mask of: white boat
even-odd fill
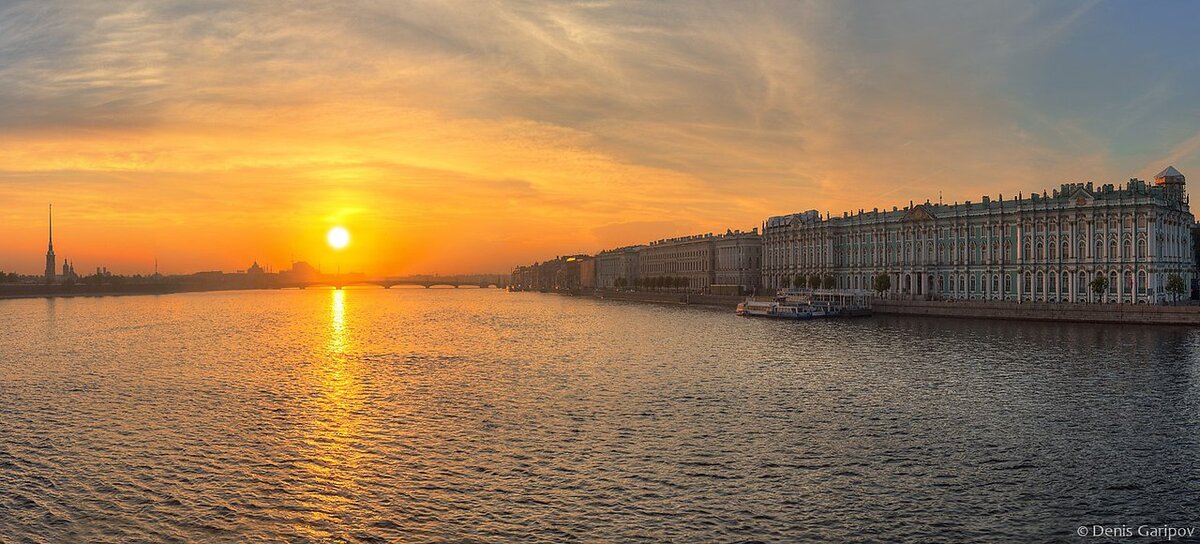
[[[738,304],[736,311],[736,315],[741,316],[753,316],[766,317],[770,316],[771,310],[778,304],[774,302],[747,301]]]
[[[757,317],[765,317],[781,319],[804,320],[827,316],[823,309],[815,308],[809,305],[775,302],[747,301],[737,305],[736,314],[740,316]]]

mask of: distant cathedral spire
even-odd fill
[[[46,255],[45,280],[48,283],[54,283],[56,272],[56,260],[53,248],[52,207],[52,203],[49,207],[49,226],[48,251]]]

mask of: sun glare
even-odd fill
[[[327,242],[332,248],[340,250],[348,245],[350,241],[350,234],[345,228],[338,226],[329,230],[327,234]]]

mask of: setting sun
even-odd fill
[[[332,248],[340,250],[346,247],[350,241],[350,234],[345,228],[338,226],[338,227],[331,228],[327,234],[327,242]]]

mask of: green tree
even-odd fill
[[[833,274],[826,274],[822,281],[822,285],[824,289],[834,289],[836,286],[836,280]]]
[[[686,288],[690,287],[690,280],[686,277],[677,277],[677,286],[681,288]]]
[[[1187,287],[1183,277],[1176,273],[1172,273],[1167,277],[1166,291],[1172,295],[1174,300],[1177,301],[1187,292]]]
[[[625,287],[626,282],[625,278],[621,277],[619,277],[614,280],[614,286],[618,288],[622,288]]]
[[[820,287],[822,279],[819,275],[814,274],[809,276],[808,281],[808,287],[811,289],[816,289]]]
[[[1108,279],[1103,275],[1098,275],[1089,283],[1092,292],[1102,299],[1104,294],[1108,290],[1109,284]]]
[[[891,281],[890,276],[886,273],[881,272],[873,278],[873,288],[881,295],[886,291],[890,290],[891,286]]]
[[[792,282],[792,287],[799,289],[805,287],[806,283],[806,279],[804,275],[798,274],[793,277]]]

